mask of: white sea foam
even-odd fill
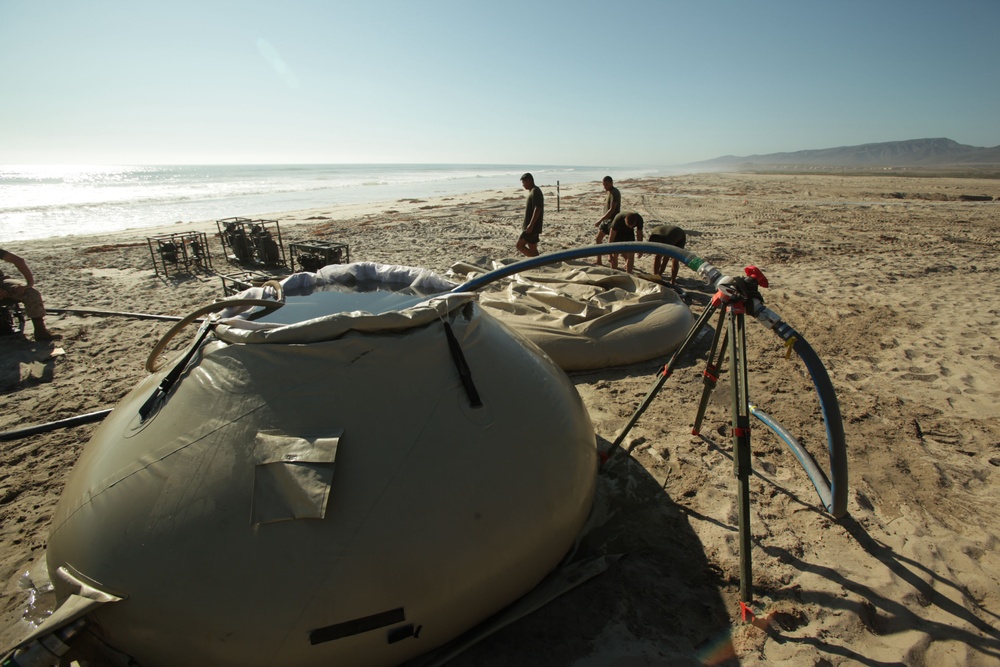
[[[650,169],[623,170],[593,167],[474,165],[358,165],[112,166],[62,165],[0,166],[0,242],[4,242],[167,225],[179,221],[199,221],[238,216],[254,217],[281,212],[330,206],[460,194],[493,189],[520,192],[519,175],[529,169],[542,186],[597,181],[610,172],[617,179],[658,173]]]

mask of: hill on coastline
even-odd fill
[[[957,168],[974,169],[986,167],[995,168],[1000,167],[1000,146],[985,148],[961,144],[947,138],[935,138],[865,144],[861,145],[746,156],[723,156],[709,160],[692,163],[686,166],[709,170],[758,170],[778,168],[782,169],[809,170],[834,168],[865,169],[901,168],[906,169],[953,169]]]

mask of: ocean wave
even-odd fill
[[[110,231],[167,224],[181,220],[206,220],[300,210],[330,206],[448,195],[495,189],[522,190],[518,179],[524,171],[532,171],[540,185],[555,185],[557,179],[567,183],[599,180],[607,171],[604,167],[483,165],[364,165],[117,166],[0,166],[0,241]]]

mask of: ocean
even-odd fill
[[[42,165],[0,166],[0,243],[81,234],[88,234],[167,225],[180,221],[205,221],[231,217],[261,217],[282,212],[358,203],[389,202],[402,199],[447,196],[496,189],[520,192],[519,176],[530,170],[540,186],[598,181],[607,173],[618,179],[657,175],[659,169],[626,169],[599,167],[442,164],[428,165],[404,164],[355,164],[345,165],[118,166]]]

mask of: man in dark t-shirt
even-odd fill
[[[609,244],[620,242],[642,241],[644,220],[639,213],[632,211],[623,211],[614,217],[611,226],[609,237]],[[632,273],[634,264],[635,252],[622,253],[625,257],[627,273]],[[611,269],[618,269],[618,253],[611,253],[610,258]]]
[[[544,211],[544,199],[542,191],[535,184],[532,174],[526,173],[520,178],[523,188],[529,191],[526,201],[526,212],[522,231],[516,245],[517,250],[525,256],[532,257],[539,255],[537,246],[543,225]]]
[[[599,228],[595,240],[595,244],[600,244],[603,240],[605,236],[609,234],[612,221],[619,214],[621,207],[621,195],[619,190],[615,187],[611,176],[605,176],[602,182],[603,187],[607,193],[605,200],[605,210],[603,215],[594,225]],[[602,260],[599,254],[594,264],[602,266]]]
[[[44,321],[45,311],[41,295],[38,290],[34,288],[34,276],[24,259],[12,253],[0,248],[0,260],[6,261],[14,265],[23,276],[25,282],[14,281],[0,270],[0,299],[11,299],[23,303],[25,315],[31,320],[34,328],[34,337],[36,341],[50,341],[59,337],[47,331]]]

